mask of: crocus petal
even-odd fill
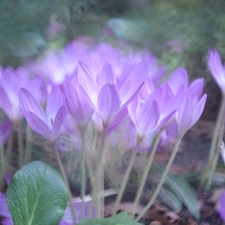
[[[10,117],[11,120],[11,117],[12,105],[8,96],[4,89],[3,90],[2,86],[0,86],[0,106],[4,111],[8,117]]]
[[[207,58],[207,61],[210,72],[211,72],[214,79],[223,92],[225,92],[225,70],[222,64],[220,56],[218,52],[214,49],[213,50],[209,50]]]
[[[97,107],[98,105],[98,112],[104,121],[107,121],[118,112],[120,105],[120,99],[117,92],[116,88],[114,84],[113,84],[108,83],[104,85],[100,91],[98,98]]]
[[[190,97],[191,99],[195,97],[197,97],[198,100],[202,94],[203,89],[204,85],[204,78],[198,78],[200,79],[195,79],[189,86],[187,92],[187,93]]]
[[[50,123],[52,119],[53,121],[60,107],[61,108],[64,104],[64,98],[61,91],[59,86],[54,86],[48,98],[48,101],[46,109],[46,114],[48,118],[48,119]]]
[[[32,112],[25,112],[24,115],[28,123],[33,130],[42,135],[49,140],[53,139],[52,138],[52,133],[50,129],[46,123],[42,120],[37,115]]]
[[[179,108],[177,112],[176,119],[177,120],[179,133],[182,135],[184,135],[186,132],[191,126],[193,110],[193,106],[190,97],[187,96],[184,101]]]
[[[170,77],[167,82],[167,83],[170,87],[172,91],[174,94],[178,93],[178,91],[181,85],[184,85],[185,90],[188,86],[188,75],[185,69],[183,68],[179,68],[175,70],[174,70],[170,76]]]
[[[194,104],[195,106],[193,110],[193,113],[192,126],[197,122],[202,114],[202,113],[204,109],[207,97],[207,96],[205,93],[201,98],[196,104]],[[197,102],[197,99],[196,100]]]
[[[8,206],[6,200],[6,195],[1,193],[0,194],[0,216],[5,217],[11,217],[10,210],[9,212]]]
[[[147,80],[148,76],[148,66],[145,60],[133,68],[122,85],[119,91],[119,95],[121,96],[121,105],[125,105],[123,104],[126,103],[142,84]]]
[[[136,119],[136,123],[138,127],[140,136],[144,136],[148,134],[149,132],[153,130],[158,122],[159,117],[160,115],[160,111],[158,105],[156,101],[150,99],[141,106],[137,114]]]
[[[221,219],[222,219],[223,222],[225,222],[225,190],[222,194],[220,199],[218,203],[217,210],[219,214]]]
[[[93,115],[93,110],[89,104],[83,99],[81,97],[72,85],[68,83],[68,84],[65,85],[65,93],[67,106],[69,111],[79,125],[84,126],[88,124],[91,119],[92,113]]]
[[[98,86],[98,87],[102,88],[101,87],[107,83],[115,84],[114,83],[114,76],[113,71],[111,65],[107,62],[106,62],[103,67],[101,72],[97,80]]]
[[[61,127],[64,122],[65,118],[67,114],[66,110],[64,106],[62,106],[58,111],[54,119],[52,129],[52,133],[53,139],[56,139]]]
[[[3,145],[5,143],[9,136],[12,128],[10,121],[3,121],[2,123],[1,121],[0,128],[0,145]]]
[[[87,67],[86,67],[84,63],[80,62],[78,66],[78,72],[77,70],[78,78],[80,84],[84,89],[94,104],[98,103],[97,102],[97,100],[98,94],[96,84],[94,82],[92,78],[92,76],[90,72]]]
[[[25,112],[23,113],[30,111],[28,112],[32,112],[38,117],[46,123],[47,123],[47,119],[43,109],[37,102],[31,94],[26,89],[22,88],[21,88],[19,92],[19,97],[21,109]]]

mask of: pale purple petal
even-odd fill
[[[221,196],[217,206],[217,211],[219,215],[223,222],[225,222],[225,191],[224,191]]]
[[[111,130],[112,132],[113,130],[114,129],[122,122],[126,119],[128,115],[128,111],[126,107],[124,108],[115,115],[110,122],[109,126],[107,128],[106,133],[109,134]]]
[[[10,121],[4,121],[0,123],[0,145],[3,145],[7,140],[11,132],[12,127]]]
[[[78,79],[80,84],[86,92],[94,104],[97,104],[98,93],[96,85],[90,72],[86,66],[85,64],[80,62],[78,68],[77,75],[78,73]]]
[[[64,97],[59,86],[54,86],[48,98],[48,101],[46,109],[46,113],[48,120],[48,122],[51,122],[51,120],[54,120],[59,109],[60,108],[63,106],[64,106]]]
[[[22,88],[21,89],[19,92],[19,97],[21,109],[22,109],[24,113],[28,112],[28,111],[33,113],[42,120],[43,120],[43,122],[47,123],[47,119],[44,111],[42,107],[37,102],[31,94],[26,89]]]
[[[107,121],[113,116],[117,113],[120,107],[120,99],[117,92],[116,88],[114,84],[112,84],[108,83],[104,85],[100,91],[98,98],[98,103],[97,101],[98,107],[98,112],[99,114],[105,122]]]
[[[190,97],[192,99],[195,97],[197,97],[198,100],[202,94],[202,93],[204,86],[204,78],[198,78],[200,79],[195,79],[189,86],[187,92],[187,93]]]
[[[110,83],[112,84],[116,83],[114,81],[114,76],[113,71],[111,65],[107,62],[106,62],[103,67],[101,72],[97,79],[98,87],[100,88],[106,84],[106,83]]]
[[[193,106],[190,98],[187,96],[184,101],[179,108],[177,112],[176,118],[178,126],[179,133],[182,135],[183,135],[187,132],[186,131],[190,129],[192,121],[193,113]]]
[[[133,68],[131,72],[129,74],[126,79],[121,86],[120,91],[119,89],[119,94],[121,97],[121,105],[122,105],[128,101],[134,94],[141,85],[147,80],[148,76],[148,66],[145,60]]]
[[[158,105],[156,101],[150,99],[141,106],[136,116],[137,117],[136,122],[137,120],[137,125],[139,132],[141,136],[144,136],[154,129],[158,122],[160,115],[160,111]]]
[[[167,82],[167,83],[170,87],[172,91],[174,94],[178,93],[178,91],[181,85],[184,85],[185,90],[188,86],[188,75],[185,69],[183,68],[179,68],[175,70],[174,70]]]
[[[9,116],[11,119],[10,114],[11,116],[12,107],[13,109],[12,103],[11,103],[9,98],[7,94],[3,88],[2,87],[1,85],[0,88],[0,107],[3,109],[7,116]]]
[[[192,126],[197,122],[202,114],[202,113],[204,109],[207,97],[207,96],[205,93],[197,103],[195,103],[195,98],[193,102],[194,102],[193,115],[192,122]],[[197,102],[197,99],[196,100]]]
[[[65,88],[66,101],[68,109],[71,114],[75,119],[81,126],[84,125],[88,124],[90,120],[93,113],[93,110],[89,104],[83,99],[81,97],[75,89],[71,84],[67,84],[66,83]]]
[[[0,216],[5,217],[9,217],[7,218],[11,217],[10,210],[9,212],[8,206],[6,200],[6,195],[1,193],[0,191]]]
[[[45,122],[34,113],[32,112],[27,111],[29,112],[25,112],[24,115],[28,123],[33,130],[42,135],[49,140],[53,139],[52,138],[52,133],[50,129]]]
[[[56,139],[58,134],[60,131],[61,126],[63,125],[65,118],[67,114],[66,110],[64,106],[62,106],[58,111],[53,121],[52,132],[53,139]]]
[[[214,79],[223,92],[225,92],[225,70],[222,64],[220,56],[218,52],[214,49],[208,51],[207,61],[210,72],[211,72]]]

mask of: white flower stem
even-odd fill
[[[85,128],[81,128],[82,147],[81,154],[82,154],[81,157],[81,197],[82,201],[81,206],[81,219],[84,218],[84,197],[86,193],[86,162],[85,164],[86,160],[86,154],[85,137],[86,130]]]
[[[56,144],[57,143],[53,142],[53,147],[57,162],[58,166],[59,166],[60,172],[62,176],[64,181],[69,195],[69,199],[71,211],[72,216],[73,220],[74,223],[72,224],[76,225],[76,218],[74,205],[72,199],[72,195],[69,185],[66,175],[62,162],[57,149]]]
[[[217,164],[218,162],[220,151],[220,146],[223,138],[224,130],[224,124],[225,120],[224,115],[223,117],[219,133],[218,138],[217,144],[216,146],[216,150],[214,154],[214,156],[212,160],[212,165],[211,165],[208,177],[206,184],[206,188],[209,189],[211,187],[212,181],[213,176],[216,169]]]
[[[205,169],[204,173],[203,173],[200,185],[202,186],[203,185],[206,183],[206,180],[208,176],[208,172],[210,171],[210,175],[213,168],[212,167],[212,161],[214,157],[215,153],[216,155],[216,150],[218,146],[220,141],[219,139],[220,133],[224,126],[224,122],[225,104],[225,94],[223,94],[222,99],[221,105],[219,111],[219,113],[217,118],[216,125],[214,129],[213,137],[211,143],[210,149],[209,151],[208,162]],[[208,182],[208,187],[211,186],[210,182]],[[211,179],[210,177],[209,179]]]
[[[97,218],[101,218],[103,217],[104,199],[102,192],[104,189],[104,166],[103,159],[105,140],[105,138],[106,132],[104,127],[103,130],[99,135],[99,136],[96,148],[97,152],[96,161],[95,177],[95,181],[94,186],[92,192],[92,197],[93,197],[89,213],[90,214],[93,208],[93,202],[96,202],[96,213]]]
[[[136,146],[135,147],[132,151],[131,157],[130,158],[129,163],[124,176],[123,181],[121,185],[119,193],[116,199],[115,206],[114,205],[113,215],[115,215],[116,214],[120,203],[125,189],[129,178],[130,173],[134,163],[138,150],[139,147],[143,139],[144,138],[137,138]]]
[[[27,122],[26,124],[26,139],[25,154],[25,163],[26,163],[30,162],[31,158],[31,154],[32,150],[31,147],[32,149],[33,132],[31,128]]]
[[[155,141],[149,156],[147,165],[145,167],[144,172],[142,176],[141,182],[139,186],[137,194],[136,194],[133,206],[132,213],[134,215],[136,211],[139,200],[140,202],[141,195],[143,191],[145,183],[146,183],[147,177],[149,173],[153,160],[154,157],[160,140],[161,134],[161,132],[159,132],[156,137],[155,140]]]
[[[9,165],[10,161],[9,163],[10,160],[12,149],[14,134],[14,126],[15,126],[13,122],[12,126],[12,130],[11,130],[7,144],[6,153],[6,161]]]
[[[138,217],[136,220],[137,221],[139,221],[143,216],[149,209],[153,204],[157,197],[166,179],[167,175],[169,172],[175,157],[178,151],[181,141],[183,137],[183,135],[180,135],[177,140],[173,151],[170,157],[169,162],[168,162],[163,174],[155,191],[149,202],[142,211],[142,212]]]
[[[24,164],[24,151],[23,136],[22,122],[23,121],[19,120],[17,122],[18,133],[17,131],[18,142],[19,156],[19,168],[21,168]]]

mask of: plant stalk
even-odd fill
[[[66,185],[66,187],[68,191],[69,196],[69,200],[70,204],[72,217],[74,222],[74,225],[76,225],[76,218],[74,205],[72,199],[72,195],[69,185],[66,175],[62,162],[57,149],[56,144],[57,143],[53,142],[53,147],[56,158],[60,171],[61,174]]]
[[[84,218],[84,197],[86,193],[86,162],[85,164],[86,158],[86,154],[85,137],[86,130],[85,128],[81,128],[82,147],[81,154],[82,154],[81,157],[81,201],[82,199],[81,208],[81,219]]]
[[[115,206],[114,205],[113,215],[115,215],[118,209],[118,207],[120,203],[125,189],[129,178],[130,173],[137,155],[138,149],[143,139],[138,137],[137,140],[136,145],[132,152],[127,169],[126,170],[123,180],[122,185],[121,185],[119,193],[116,199]]]
[[[139,187],[138,190],[137,194],[136,194],[133,206],[132,213],[134,215],[136,211],[139,200],[140,202],[141,195],[143,191],[145,183],[146,183],[147,177],[149,173],[153,160],[154,157],[160,140],[161,134],[161,130],[157,135],[153,146],[151,152],[149,156],[148,162],[144,170],[144,172],[142,176],[141,182]]]
[[[154,193],[149,202],[145,207],[142,212],[138,217],[136,220],[137,221],[139,221],[148,210],[153,204],[157,197],[166,179],[167,175],[169,172],[175,157],[178,151],[181,141],[183,137],[183,135],[180,135],[177,140],[173,151],[171,155],[168,163],[161,178],[157,187]]]
[[[221,129],[225,129],[220,127],[224,127],[224,122],[221,121],[224,121],[225,105],[225,94],[223,94],[218,116],[217,118],[216,125],[214,129],[213,137],[211,143],[210,148],[207,165],[203,174],[201,181],[201,185],[204,185],[208,176],[207,175],[207,171],[212,171],[213,168],[210,166],[212,165],[211,163],[214,157],[215,151],[216,153],[216,148],[218,147],[219,141],[219,137],[221,130]],[[208,185],[210,185],[209,183],[208,181]],[[210,169],[207,168],[210,167]],[[211,172],[210,173],[211,175]]]

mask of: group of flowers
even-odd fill
[[[91,126],[95,128],[97,134],[102,134],[109,143],[113,144],[120,138],[109,140],[115,136],[119,136],[125,139],[127,143],[127,150],[132,148],[140,141],[139,150],[151,150],[151,140],[160,132],[162,141],[171,135],[167,129],[170,124],[177,123],[177,135],[181,137],[197,122],[203,111],[206,100],[206,94],[202,94],[205,79],[199,78],[189,83],[187,72],[182,68],[177,69],[165,80],[166,69],[158,63],[155,57],[148,52],[144,52],[125,54],[107,44],[100,44],[92,48],[81,46],[74,42],[67,45],[62,52],[52,53],[37,61],[16,69],[8,67],[0,69],[0,107],[8,118],[11,124],[15,124],[24,117],[32,129],[53,143],[57,143],[60,134],[64,133],[81,137],[82,131],[87,130]],[[7,138],[1,131],[0,145],[4,145]],[[126,127],[126,132],[117,134],[118,127]],[[4,120],[2,125],[6,126]]]

